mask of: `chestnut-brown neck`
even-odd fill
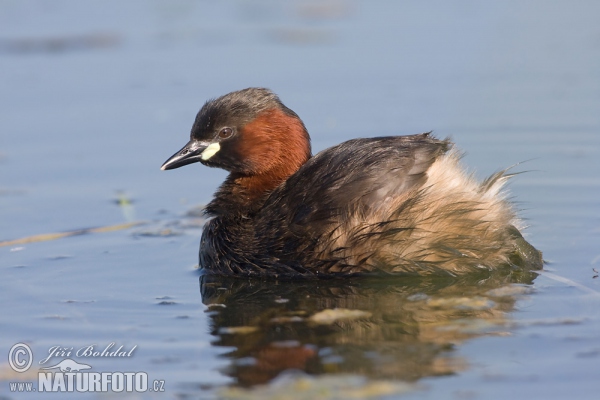
[[[244,176],[236,177],[236,184],[245,190],[252,197],[259,196],[264,193],[271,191],[299,169],[311,156],[309,137],[303,123],[297,116],[289,114],[278,108],[272,108],[261,113],[253,120],[242,128],[242,139],[238,147],[238,153],[245,161],[248,171]]]
[[[236,156],[243,161],[244,167],[242,171],[235,171],[230,174],[216,196],[214,203],[229,203],[234,202],[240,211],[252,209],[260,205],[270,192],[286,180],[293,174],[311,157],[310,138],[302,121],[291,111],[287,112],[279,108],[272,108],[261,113],[254,119],[243,127],[240,132],[240,140],[235,148]]]

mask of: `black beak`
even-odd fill
[[[177,168],[193,163],[201,161],[201,155],[203,151],[207,148],[210,143],[194,140],[192,139],[180,150],[172,156],[161,166],[161,170],[168,170]]]

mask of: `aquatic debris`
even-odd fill
[[[53,256],[48,256],[47,259],[53,261],[63,260],[71,258],[73,258],[73,256],[64,254],[61,254]]]
[[[0,241],[0,247],[5,246],[11,246],[24,244],[38,242],[54,240],[69,237],[82,235],[90,233],[101,233],[127,229],[143,224],[145,222],[137,221],[139,222],[134,222],[112,225],[101,227],[89,228],[81,229],[58,233],[43,234],[35,235],[13,240]]]
[[[225,388],[219,391],[218,398],[222,399],[263,400],[275,399],[282,400],[337,400],[379,398],[385,396],[398,395],[417,390],[419,386],[404,382],[398,382],[383,380],[370,380],[363,376],[351,375],[326,375],[313,377],[297,371],[289,371],[281,374],[268,385],[262,385],[248,389],[235,387]]]
[[[3,39],[0,40],[0,53],[17,54],[44,53],[61,53],[69,51],[78,51],[114,47],[118,45],[121,41],[121,36],[114,32],[97,32],[93,33],[84,33],[84,34],[47,37],[30,37]]]
[[[153,228],[145,230],[133,232],[134,237],[166,237],[181,236],[183,233],[179,231],[168,228],[164,228]]]
[[[334,309],[328,309],[318,312],[310,317],[309,316],[308,321],[318,324],[332,324],[339,321],[344,321],[360,319],[370,318],[372,314],[370,312],[361,310],[353,309],[336,308]]]
[[[64,300],[61,302],[69,304],[77,303],[82,304],[90,303],[94,303],[97,301],[95,300],[88,300],[84,301],[80,300]]]
[[[126,221],[131,222],[135,220],[135,210],[133,206],[133,200],[122,191],[117,191],[116,196],[118,197],[113,201],[120,207]]]
[[[135,230],[131,233],[135,237],[171,237],[184,235],[185,231],[188,229],[193,229],[199,227],[193,224],[185,224],[180,221],[153,221],[153,222],[146,224],[143,228]]]
[[[156,297],[157,300],[162,300],[158,303],[156,304],[161,305],[174,305],[178,303],[172,299],[171,297],[167,296]]]
[[[594,289],[581,284],[570,279],[547,271],[535,271],[540,275],[545,277],[565,284],[571,286],[575,287],[582,291],[595,296],[600,296],[600,292],[599,292]]]

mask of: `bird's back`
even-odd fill
[[[514,226],[518,223],[512,210],[500,190],[507,177],[504,173],[497,174],[480,185],[463,172],[458,164],[458,155],[450,150],[452,144],[447,140],[438,140],[427,134],[409,136],[355,139],[323,151],[312,158],[284,183],[274,190],[254,218],[252,230],[254,250],[264,268],[280,269],[280,275],[304,273],[322,275],[374,273],[435,274],[458,274],[515,262],[521,241],[528,245]],[[541,265],[541,256],[537,253],[529,263]]]

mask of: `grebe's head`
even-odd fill
[[[249,88],[227,94],[221,97],[206,102],[197,115],[191,131],[190,140],[183,148],[167,160],[162,166],[162,170],[174,169],[197,161],[208,166],[222,168],[238,175],[246,176],[265,175],[274,180],[280,181],[292,174],[311,157],[310,139],[305,127],[298,115],[285,106],[272,91],[262,88]]]

